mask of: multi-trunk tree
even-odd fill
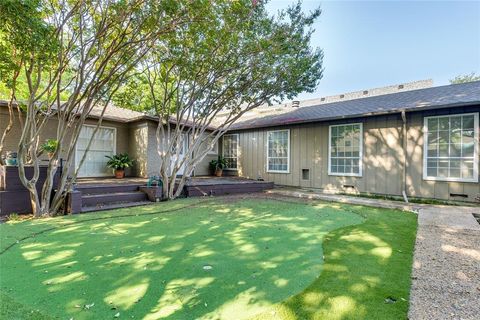
[[[194,169],[236,120],[247,112],[259,106],[287,98],[291,99],[301,92],[314,90],[322,74],[322,51],[310,47],[311,27],[321,10],[304,15],[299,3],[273,16],[268,14],[262,1],[233,1],[206,1],[207,6],[197,8],[201,19],[193,23],[183,25],[175,30],[174,36],[161,39],[155,43],[156,48],[142,59],[142,69],[136,69],[141,74],[131,79],[114,99],[119,105],[145,110],[157,116],[159,120],[156,132],[158,151],[161,161],[158,170],[163,182],[163,194],[165,199],[172,199],[180,195],[187,178],[191,176]],[[132,105],[132,92],[140,92]],[[221,122],[215,121],[220,113],[224,116]]]
[[[7,85],[12,92],[10,106],[19,105],[23,121],[23,126],[18,148],[18,164],[21,181],[30,193],[33,213],[37,216],[54,214],[59,211],[85,157],[85,153],[79,163],[75,163],[75,148],[82,126],[95,109],[98,120],[87,151],[100,124],[111,97],[128,74],[153,47],[157,39],[166,36],[190,18],[185,6],[178,1],[132,0],[82,0],[78,1],[32,0],[5,0],[1,5],[2,16],[15,15],[11,18],[12,26],[2,27],[0,36],[2,47],[8,49],[3,58],[6,74]],[[56,127],[57,148],[48,163],[46,180],[39,195],[36,187],[39,175],[40,138],[52,122]],[[14,80],[20,76],[25,80],[27,94],[24,101],[17,102],[15,94],[16,84]],[[54,186],[54,177],[58,169],[60,152],[64,160],[65,169],[61,174],[59,184]],[[33,18],[23,27],[12,21],[25,15]],[[28,165],[33,167],[33,176],[27,177],[25,169]],[[51,195],[54,187],[56,191],[52,200]]]

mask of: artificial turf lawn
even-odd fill
[[[260,319],[360,319],[406,319],[413,247],[416,229],[416,215],[398,211],[336,204],[291,202],[263,199],[242,199],[234,202],[228,198],[217,198],[209,200],[185,199],[148,206],[68,217],[0,224],[0,299],[0,319],[113,319],[116,315],[120,318],[155,319],[166,317],[174,319],[239,319],[253,317]],[[385,304],[386,297],[394,297],[397,303]]]

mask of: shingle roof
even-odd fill
[[[121,122],[131,122],[137,120],[145,119],[149,118],[153,118],[143,113],[127,109],[116,107],[112,105],[108,105],[105,109],[104,118],[106,120]],[[95,106],[90,113],[90,117],[99,117],[103,109],[103,106]]]
[[[480,104],[480,81],[442,86],[369,97],[339,102],[329,103],[304,107],[292,108],[290,112],[280,112],[277,114],[271,114],[263,116],[257,114],[255,118],[246,119],[242,119],[231,127],[230,130],[237,130],[302,123],[315,122],[337,119],[358,117],[401,112],[402,110],[409,111],[471,105]]]

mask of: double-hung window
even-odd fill
[[[238,164],[238,159],[239,135],[237,134],[228,134],[223,136],[223,156],[226,160],[227,164],[225,168],[227,170],[237,170]]]
[[[478,182],[479,126],[479,113],[424,117],[424,160],[423,179],[428,180],[458,181],[467,182]]]
[[[329,126],[329,163],[328,174],[332,175],[353,176],[362,176],[362,163],[363,141],[363,128],[362,123],[353,123],[355,124],[337,125]]]
[[[267,131],[267,172],[280,173],[289,173],[290,157],[290,130],[285,130]]]

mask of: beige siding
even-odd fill
[[[449,194],[464,194],[468,196],[467,200],[473,200],[475,196],[480,194],[480,183],[444,182],[446,181],[431,181],[423,180],[423,145],[424,141],[422,132],[423,132],[424,117],[426,116],[474,112],[480,112],[480,107],[470,107],[457,110],[456,109],[445,112],[438,111],[427,113],[417,113],[408,118],[408,143],[407,152],[409,161],[409,165],[407,171],[407,175],[408,193],[413,196],[422,197],[429,197],[443,199],[452,199]],[[480,164],[478,171],[480,173]]]
[[[142,121],[131,124],[129,128],[129,153],[133,160],[134,158],[134,165],[132,174],[136,176],[143,177],[148,177],[148,163],[147,159],[148,147],[148,126],[146,122]]]
[[[116,128],[116,153],[129,152],[129,131],[128,124],[103,120],[102,126]],[[21,126],[18,119],[18,115],[15,111],[14,125],[12,129],[6,137],[4,151],[18,151],[18,141],[21,134]],[[50,119],[47,124],[40,139],[41,143],[47,139],[55,138],[58,122],[56,119]],[[0,134],[4,134],[3,133],[8,124],[9,119],[8,114],[8,109],[5,107],[0,107]],[[86,124],[94,125],[98,122],[93,119],[87,119]],[[41,160],[42,162],[47,163],[48,159],[47,155],[42,155]],[[65,154],[61,153],[59,157],[65,157]],[[128,169],[126,174],[129,174]],[[73,168],[69,169],[73,171]]]
[[[130,125],[131,153],[136,155],[137,159],[136,172],[136,176],[147,177],[154,175],[159,175],[160,165],[160,157],[158,153],[156,133],[157,127],[157,123],[153,121],[142,121]],[[209,162],[214,159],[216,159],[218,155],[215,153],[210,153],[205,156],[195,168],[194,173],[196,176],[209,174]]]
[[[359,192],[394,195],[401,196],[403,187],[404,154],[403,145],[403,122],[399,113],[395,115],[380,116],[319,123],[241,131],[235,133],[240,133],[239,175],[255,179],[260,177],[280,185],[310,187],[333,191],[348,192],[352,189],[344,186],[354,186],[354,191]],[[473,201],[474,197],[480,193],[480,183],[472,183],[429,181],[423,180],[423,118],[430,115],[450,113],[479,112],[480,107],[465,107],[465,108],[428,112],[407,113],[407,170],[406,174],[407,190],[408,196],[444,199],[464,199],[450,197],[450,193],[464,194],[468,196],[467,200]],[[335,124],[354,123],[363,122],[363,173],[361,177],[349,177],[328,175],[328,141],[329,125]],[[290,129],[290,173],[267,173],[266,168],[266,139],[268,130]],[[310,169],[310,180],[302,180],[302,169]]]

